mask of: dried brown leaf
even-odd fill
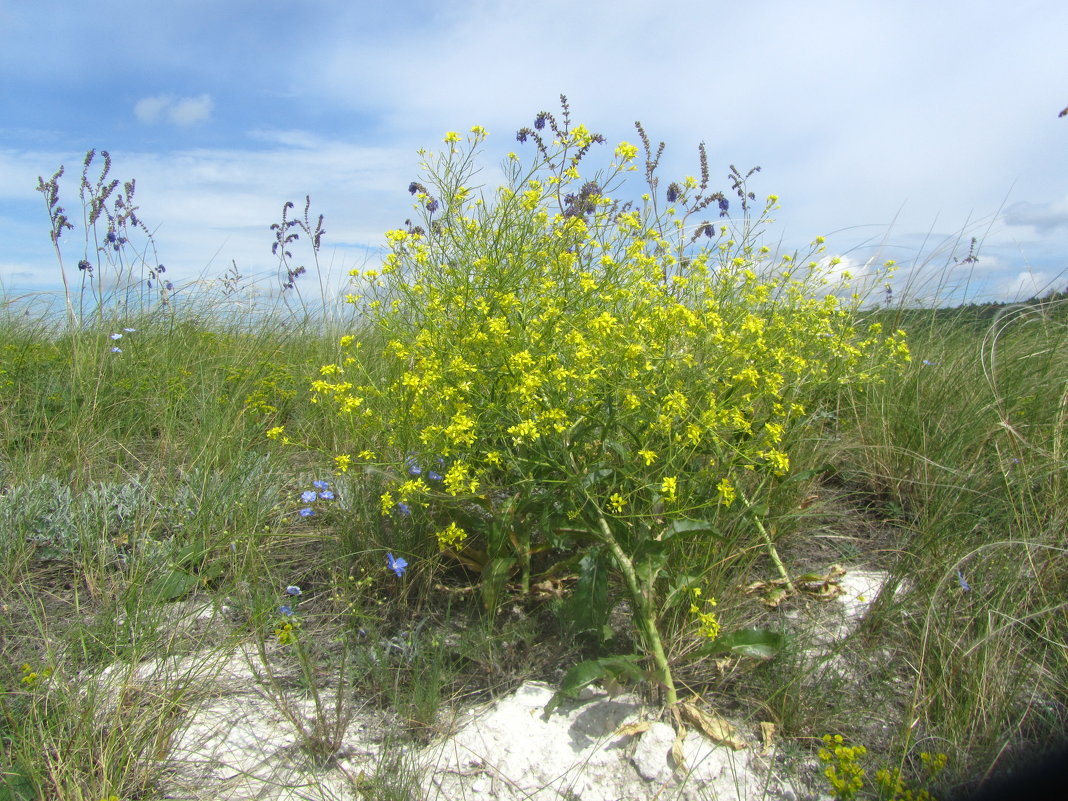
[[[749,745],[740,737],[732,725],[725,719],[719,716],[701,709],[691,702],[685,702],[680,705],[682,716],[697,727],[704,735],[714,742],[727,745],[736,750],[745,748]]]

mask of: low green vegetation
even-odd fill
[[[666,712],[693,698],[772,741],[786,769],[809,773],[837,798],[919,798],[967,788],[1063,738],[1068,724],[1068,451],[1068,301],[1058,296],[984,311],[871,307],[836,277],[818,239],[807,256],[772,254],[761,239],[777,199],[759,202],[733,166],[728,193],[712,190],[703,146],[696,175],[660,186],[657,150],[639,125],[639,145],[614,144],[570,120],[566,100],[560,120],[543,111],[518,137],[527,149],[506,159],[502,187],[476,185],[481,129],[447,136],[442,153],[422,153],[422,176],[410,185],[417,219],[386,235],[390,251],[377,269],[354,270],[345,313],[310,312],[292,250],[306,245],[317,260],[323,222],[284,213],[275,231],[282,300],[269,306],[246,303],[238,269],[194,293],[166,283],[132,203],[133,187],[83,169],[85,253],[75,280],[64,270],[62,244],[72,227],[60,203],[59,174],[41,184],[69,299],[59,318],[22,313],[21,299],[9,298],[0,322],[0,798],[92,801],[158,798],[170,746],[220,680],[220,665],[244,646],[258,683],[317,765],[337,759],[355,714],[378,715],[398,742],[422,743],[443,732],[448,710],[503,694],[528,678],[553,682],[559,702],[591,683],[632,687]],[[856,630],[816,656],[803,622],[836,591],[837,566],[886,572],[885,585]],[[418,779],[397,750],[352,781],[367,798],[419,798]]]

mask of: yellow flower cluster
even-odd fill
[[[693,588],[691,592],[693,597],[690,608],[690,613],[695,616],[698,622],[698,635],[711,640],[716,640],[720,632],[720,623],[714,612],[703,610],[698,603],[702,595],[700,588]],[[704,600],[705,607],[716,607],[716,602],[713,597]]]
[[[832,797],[845,801],[853,799],[864,786],[865,770],[860,766],[859,759],[868,753],[864,745],[846,746],[841,735],[825,735],[823,739],[825,746],[818,751],[819,759],[828,765],[823,772],[830,785]]]
[[[467,538],[467,533],[453,522],[449,524],[446,528],[440,531],[436,532],[435,536],[439,545],[439,549],[443,551],[447,549],[458,550],[462,547]]]
[[[353,424],[354,450],[373,450],[402,464],[411,453],[434,455],[446,463],[440,499],[504,488],[511,492],[564,482],[577,497],[553,496],[567,510],[582,507],[578,491],[602,493],[600,508],[642,516],[664,501],[678,511],[732,506],[743,469],[774,477],[790,473],[789,443],[814,396],[840,384],[878,380],[888,364],[909,358],[902,333],[886,335],[875,327],[856,337],[852,313],[831,294],[819,298],[814,280],[798,280],[791,259],[772,266],[758,247],[726,238],[725,230],[699,249],[683,226],[660,226],[652,204],[624,210],[610,195],[638,149],[622,142],[610,172],[585,185],[568,157],[549,177],[509,159],[510,183],[483,201],[471,199],[471,156],[459,147],[460,135],[449,133],[448,148],[426,172],[441,185],[430,193],[446,202],[424,229],[388,231],[389,253],[376,280],[381,291],[368,311],[385,347],[375,355],[375,378],[356,384],[346,380],[345,365],[326,365],[312,390]],[[592,133],[578,125],[559,146],[563,154],[592,145]],[[425,483],[400,493],[400,481],[388,487],[395,503],[431,492]],[[437,535],[440,547],[451,547],[456,534],[447,529]],[[349,456],[338,456],[338,471],[348,469]],[[486,134],[476,127],[470,146]],[[613,482],[593,480],[612,473]]]

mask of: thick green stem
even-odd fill
[[[752,514],[752,518],[757,528],[764,540],[770,556],[780,576],[784,581],[787,588],[790,593],[795,593],[795,587],[784,565],[770,536],[758,516],[752,512],[752,508],[747,499],[743,494],[742,499]]]
[[[598,510],[597,517],[601,539],[609,549],[625,580],[635,606],[634,614],[646,644],[656,664],[657,677],[666,689],[667,703],[672,706],[678,699],[670,668],[656,625],[655,616],[648,597],[643,593],[633,563],[623,550],[615,538],[602,514]]]

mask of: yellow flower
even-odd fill
[[[710,640],[718,638],[720,634],[720,622],[715,612],[704,612],[697,605],[697,598],[701,598],[701,591],[695,587],[693,593],[694,600],[690,604],[690,614],[697,618],[697,634]],[[716,599],[708,598],[705,602],[706,606],[711,607],[716,606]]]
[[[456,550],[463,545],[467,538],[467,533],[453,522],[448,527],[436,533],[435,536],[439,545],[439,549],[443,551],[449,548]]]
[[[731,482],[728,478],[724,478],[718,483],[717,488],[720,498],[719,502],[724,505],[729,507],[733,503],[736,498],[736,491]]]
[[[617,145],[615,152],[615,157],[621,161],[619,162],[627,162],[635,158],[638,153],[638,148],[630,143],[624,141]]]
[[[351,456],[347,454],[340,454],[334,457],[337,472],[342,473],[346,473],[351,462]]]
[[[295,642],[297,638],[296,628],[292,622],[287,622],[277,627],[274,631],[275,635],[280,645],[286,645]]]
[[[267,430],[266,437],[273,440],[280,439],[284,434],[285,429],[284,426],[278,426]]]
[[[657,454],[651,450],[643,449],[638,451],[638,455],[642,457],[644,461],[646,466],[651,465],[657,458]]]
[[[446,143],[454,143],[460,141],[460,135],[454,131],[450,131],[445,134],[444,141]]]
[[[610,509],[617,514],[622,512],[627,503],[626,499],[618,493],[614,493],[610,496],[609,503]]]
[[[677,484],[677,477],[665,477],[662,482],[660,490],[665,500],[672,502],[676,500]]]

